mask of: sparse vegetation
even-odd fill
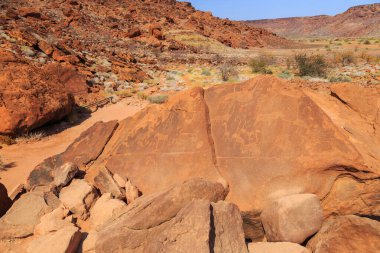
[[[205,76],[211,76],[211,74],[209,70],[203,69],[201,74]]]
[[[296,54],[294,58],[297,66],[298,70],[300,76],[324,77],[326,76],[326,72],[328,66],[325,59],[322,55],[313,55],[309,56],[305,54]]]
[[[340,76],[336,77],[331,77],[329,80],[329,82],[350,82],[353,80],[350,77],[346,76]]]
[[[363,44],[368,45],[372,44],[371,43],[368,39],[364,41]]]
[[[138,98],[143,99],[141,100],[145,100],[149,97],[148,96],[145,92],[141,91],[137,93]]]
[[[352,52],[348,51],[340,53],[336,53],[334,56],[334,59],[336,63],[340,63],[341,65],[346,66],[350,64],[355,63],[356,60],[354,54]]]
[[[249,64],[251,68],[253,73],[271,74],[274,73],[269,69],[268,69],[267,65],[267,61],[262,57],[261,57],[257,59],[252,59]]]
[[[5,165],[3,161],[1,155],[0,157],[0,171],[5,169]]]
[[[225,64],[219,67],[219,72],[220,70],[221,77],[223,81],[228,81],[230,78],[238,75],[238,73],[236,69],[232,64],[228,63]]]
[[[162,95],[156,95],[148,96],[147,98],[149,102],[156,104],[161,104],[166,102],[168,98],[168,95],[164,95],[166,94]]]
[[[17,137],[15,139],[16,143],[26,143],[39,141],[43,138],[47,136],[45,132],[41,131],[34,131]]]

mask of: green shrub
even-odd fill
[[[277,75],[278,77],[283,79],[287,79],[291,78],[291,73],[289,71],[285,70],[286,71],[283,71],[279,74]]]
[[[141,100],[146,100],[148,98],[147,94],[146,94],[142,91],[141,91],[137,93],[138,98],[143,99]]]
[[[202,73],[201,74],[205,76],[211,76],[211,74],[209,70],[202,70]]]
[[[249,65],[251,68],[253,73],[271,74],[272,74],[272,72],[271,70],[267,68],[267,61],[263,58],[259,58],[257,59],[252,59],[249,64]]]
[[[364,41],[363,44],[368,45],[372,44],[371,43],[368,39]]]
[[[305,54],[296,54],[295,57],[296,66],[297,66],[299,73],[300,76],[324,77],[326,76],[327,66],[327,64],[325,58],[321,55],[314,55],[308,56]]]
[[[150,101],[152,103],[157,104],[161,104],[166,102],[168,98],[168,95],[152,95],[147,97],[148,101]]]
[[[220,70],[221,77],[223,81],[228,81],[231,77],[236,76],[238,76],[238,73],[235,67],[232,65],[228,63],[225,64],[219,67],[219,72]]]

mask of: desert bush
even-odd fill
[[[138,98],[143,99],[141,100],[145,100],[149,97],[148,96],[145,92],[141,91],[137,93]]]
[[[279,78],[286,79],[290,79],[291,77],[291,73],[289,71],[285,70],[283,71],[279,74],[277,75]]]
[[[345,52],[337,53],[334,55],[334,61],[343,65],[344,66],[354,63],[355,63],[356,60],[354,54],[352,52],[348,51]]]
[[[126,90],[121,90],[114,92],[115,94],[121,98],[132,97],[134,92],[136,91],[133,89],[124,89]]]
[[[253,73],[271,74],[272,74],[272,72],[271,70],[267,68],[268,63],[265,58],[261,57],[257,59],[252,59],[249,64],[249,65],[251,68]]]
[[[353,80],[350,77],[346,76],[339,76],[337,77],[330,77],[329,82],[350,82]]]
[[[221,77],[223,81],[228,81],[231,77],[239,75],[236,69],[232,64],[228,63],[225,64],[219,67],[219,72],[220,70]]]
[[[363,44],[368,45],[372,44],[371,43],[368,39],[364,41]]]
[[[11,145],[16,144],[16,142],[12,137],[4,135],[0,135],[0,144]]]
[[[17,137],[15,139],[16,143],[26,143],[39,141],[43,138],[47,136],[45,132],[41,131],[33,131]]]
[[[313,55],[309,56],[301,53],[302,54],[296,54],[294,58],[295,58],[296,65],[298,69],[300,77],[301,76],[324,77],[326,76],[327,66],[328,68],[325,58],[321,55]]]
[[[149,102],[156,104],[161,104],[166,102],[168,98],[168,95],[151,95],[153,96],[148,96],[147,98]]]

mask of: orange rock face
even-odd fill
[[[347,84],[334,85],[322,93],[306,88],[293,86],[274,78],[262,77],[244,83],[214,87],[204,91],[198,88],[180,94],[161,107],[153,106],[121,122],[100,158],[95,162],[94,167],[105,165],[111,171],[129,178],[143,193],[152,193],[170,184],[194,177],[202,177],[214,180],[224,180],[229,184],[230,192],[227,199],[232,202],[237,203],[242,210],[261,209],[269,202],[280,197],[298,193],[314,193],[323,199],[332,189],[336,194],[328,197],[339,199],[345,197],[345,201],[331,201],[322,203],[328,211],[325,216],[338,210],[343,214],[353,210],[352,202],[361,191],[345,191],[342,197],[342,192],[335,189],[342,175],[353,180],[348,184],[353,187],[373,189],[364,197],[370,202],[377,198],[375,193],[379,186],[375,178],[379,176],[380,155],[378,151],[380,136],[371,126],[378,127],[375,109],[370,108],[379,105],[379,92],[373,88],[362,88]],[[353,94],[363,94],[366,98],[367,103],[351,101],[352,109],[336,97],[334,91],[347,101],[354,100]],[[360,211],[367,213],[377,212],[375,208],[367,208]],[[360,111],[369,118],[361,117]]]
[[[10,62],[9,59],[0,63],[1,72],[0,75],[0,134],[13,134],[24,133],[41,126],[48,122],[59,120],[71,112],[74,102],[73,97],[66,91],[66,83],[51,72],[51,66],[38,67],[20,60]]]
[[[378,88],[360,87],[353,84],[338,84],[321,87],[317,90],[305,86],[288,83],[272,77],[262,76],[244,83],[218,86],[206,90],[195,88],[174,96],[164,105],[148,107],[134,116],[121,121],[110,139],[97,148],[103,152],[94,162],[86,167],[88,173],[93,174],[104,166],[113,173],[126,178],[144,194],[156,193],[168,186],[191,178],[198,177],[221,182],[230,190],[226,200],[237,204],[242,211],[261,210],[269,203],[278,198],[294,194],[311,193],[315,194],[321,199],[325,218],[333,213],[346,214],[379,215],[378,204],[380,156],[379,151],[380,141],[378,115],[380,96]],[[73,143],[73,147],[89,141],[95,143],[98,137],[89,131]],[[365,103],[358,101],[354,96],[359,94]],[[69,157],[77,157],[73,148]]]

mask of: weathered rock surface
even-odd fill
[[[63,218],[66,218],[68,214],[68,210],[66,209],[62,206],[61,206],[56,209],[49,213],[48,213],[41,217],[40,222],[39,224],[35,226],[34,231],[34,235],[43,235],[47,234],[51,232],[57,231],[63,228],[63,227],[72,225],[73,224]]]
[[[372,126],[379,127],[377,112],[380,95],[378,88],[365,88],[350,84],[333,85],[320,91],[282,81],[271,77],[259,77],[244,83],[213,87],[204,91],[198,88],[183,92],[169,100],[166,104],[147,108],[133,117],[122,121],[100,156],[91,167],[89,171],[105,165],[109,170],[131,180],[136,187],[144,194],[154,193],[168,185],[194,177],[201,177],[213,180],[223,179],[228,183],[230,190],[227,200],[237,204],[242,211],[261,210],[268,204],[281,197],[299,193],[313,193],[323,200],[322,205],[327,207],[325,216],[344,208],[346,215],[360,209],[365,215],[377,215],[378,196],[374,193],[379,190],[378,178],[380,173],[380,155],[377,147],[380,145],[380,131],[374,131]],[[344,176],[356,179],[349,182],[351,189],[358,187],[363,190],[347,192],[348,196],[337,196],[345,201],[326,201],[330,198],[324,198]],[[351,102],[352,109],[332,95],[332,90],[348,101],[356,101],[353,94],[360,94],[366,98],[367,103]],[[359,194],[364,193],[366,208],[362,202],[359,209],[356,205]]]
[[[177,96],[163,106],[153,106],[145,109],[136,116],[122,121],[104,151],[99,160],[106,159],[106,166],[112,173],[116,173],[127,178],[144,194],[154,193],[165,188],[169,185],[184,181],[190,178],[199,177],[216,181],[220,176],[215,166],[215,162],[213,158],[213,150],[209,130],[209,123],[207,111],[202,89],[199,88],[184,92],[183,96]]]
[[[373,220],[352,215],[345,216],[333,216],[325,221],[321,229],[307,244],[307,248],[311,249],[313,253],[354,252],[361,253],[374,252],[378,252],[380,248],[380,222]]]
[[[71,226],[66,226],[56,232],[52,232],[45,235],[39,237],[31,242],[27,250],[28,253],[49,253],[53,252],[58,253],[76,253],[79,244],[81,239],[81,234],[78,228],[73,225],[69,225]]]
[[[90,216],[89,220],[92,226],[95,228],[106,223],[107,221],[111,219],[114,213],[115,213],[122,208],[126,206],[126,204],[122,201],[118,199],[113,199],[111,194],[109,193],[105,193],[107,194],[104,194],[96,201],[94,205],[91,209]]]
[[[261,219],[267,240],[271,242],[285,242],[302,243],[310,236],[317,232],[322,225],[323,215],[319,199],[315,194],[297,194],[281,198],[275,201],[263,210],[261,214]]]
[[[74,179],[69,186],[63,188],[59,194],[59,198],[65,207],[67,208],[77,217],[83,220],[87,219],[89,214],[88,213],[89,209],[91,208],[98,196],[95,188],[83,180]]]
[[[30,192],[23,195],[16,201],[8,211],[0,220],[0,240],[5,239],[23,238],[29,236],[33,234],[34,227],[40,222],[40,218],[45,214],[50,212],[58,206],[59,202],[55,196],[51,193],[38,191],[36,192]]]
[[[163,192],[147,196],[143,196],[127,207],[108,224],[103,227],[99,232],[95,248],[95,252],[107,252],[118,249],[124,252],[208,252],[212,251],[217,252],[247,252],[244,240],[244,234],[242,228],[242,222],[239,210],[235,205],[223,202],[211,203],[225,198],[226,192],[221,184],[198,179],[174,186]]]
[[[6,188],[3,184],[0,183],[0,217],[4,215],[11,206],[12,205],[12,201],[8,196],[8,192]]]
[[[255,243],[250,243],[248,244],[248,248],[250,253],[310,253],[312,252],[308,249],[295,243],[285,242],[259,242]]]
[[[126,198],[128,203],[131,203],[135,201],[140,195],[140,193],[136,186],[132,185],[131,181],[128,180],[125,185],[125,192]]]
[[[122,188],[117,184],[112,175],[107,168],[103,167],[99,171],[97,175],[94,179],[94,184],[103,194],[106,193],[110,193],[116,198],[121,199],[125,198],[125,194]]]
[[[26,133],[49,122],[57,121],[68,115],[72,110],[74,103],[74,99],[66,90],[64,81],[62,81],[50,71],[50,66],[39,67],[21,61],[16,62],[0,62],[0,67],[2,70],[0,74],[1,101],[0,106],[0,134],[11,135]],[[4,52],[3,49],[0,53]]]
[[[91,127],[85,131],[67,148],[65,152],[61,154],[61,159],[65,161],[71,161],[80,166],[85,165],[94,160],[100,155],[104,148],[104,147],[112,136],[114,132],[118,125],[118,121],[111,121],[107,122],[97,122]]]
[[[28,177],[26,188],[31,189],[40,186],[60,187],[69,182],[76,173],[75,166],[83,166],[96,159],[100,155],[109,139],[110,139],[114,131],[118,124],[115,120],[108,122],[98,122],[84,132],[62,153],[47,159],[35,167]]]

